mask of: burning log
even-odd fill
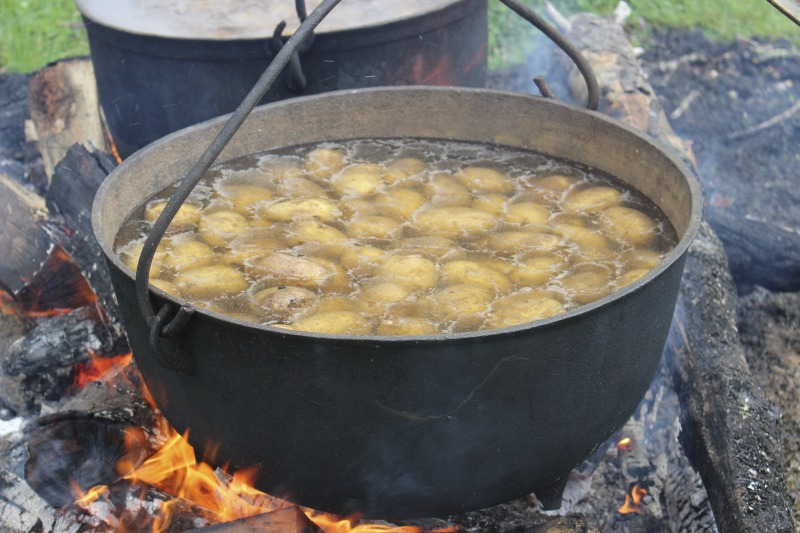
[[[66,533],[76,533],[83,530],[84,525],[68,515],[60,513],[54,509],[43,499],[37,495],[25,481],[12,473],[4,470],[0,470],[0,515],[0,522],[5,530],[47,533],[51,532]]]
[[[308,518],[299,508],[294,507],[262,514],[221,524],[218,524],[195,530],[206,533],[324,533],[321,529],[312,522]]]
[[[51,235],[69,254],[81,269],[112,323],[116,324],[118,313],[107,265],[100,247],[95,238],[91,225],[91,207],[98,187],[116,165],[111,157],[99,151],[88,152],[81,144],[74,144],[68,151],[63,159],[56,165],[50,186],[46,195],[46,204],[51,214],[63,220],[64,226],[50,224]]]
[[[117,472],[117,464],[124,460],[131,464],[140,464],[152,451],[144,434],[127,429],[131,424],[129,411],[115,411],[107,413],[90,413],[68,412],[41,418],[28,429],[30,456],[25,466],[25,478],[30,486],[53,507],[61,508],[75,501],[77,495],[97,485],[108,485],[121,477]]]

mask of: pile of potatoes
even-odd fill
[[[199,306],[247,321],[294,330],[332,334],[396,336],[450,333],[507,327],[549,317],[596,300],[639,279],[658,264],[671,245],[669,225],[661,218],[654,218],[655,208],[642,209],[642,199],[618,185],[576,169],[566,172],[504,170],[500,164],[462,164],[402,156],[379,162],[353,158],[351,146],[327,146],[303,148],[301,155],[265,156],[249,168],[217,169],[179,211],[155,255],[150,274],[152,286]],[[146,231],[167,204],[163,195],[148,202],[141,218],[130,220],[121,234],[134,235],[116,248],[128,267],[135,271]]]

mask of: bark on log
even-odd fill
[[[31,117],[35,124],[47,175],[51,176],[56,164],[64,157],[71,146],[76,143],[85,143],[101,149],[106,148],[106,139],[100,118],[98,98],[93,68],[90,59],[74,59],[59,62],[38,72],[31,81],[29,92],[29,104]]]
[[[0,173],[0,226],[3,230],[0,234],[0,248],[4,257],[0,262],[0,287],[11,293],[21,290],[40,268],[47,258],[52,244],[50,238],[42,228],[41,223],[47,215],[44,199],[27,189],[17,181]]]
[[[737,337],[735,321],[735,291],[721,243],[708,225],[704,224],[699,236],[689,252],[677,316],[668,347],[674,366],[674,378],[685,407],[682,416],[686,437],[684,446],[704,480],[720,532],[794,531],[785,484],[783,451],[778,440],[778,421],[762,390],[752,378]],[[595,70],[604,90],[602,109],[621,120],[651,134],[681,151],[688,161],[695,160],[682,141],[673,134],[666,118],[638,65],[635,55],[620,26],[595,16],[573,17],[571,36],[583,50]]]
[[[71,147],[64,158],[56,165],[51,184],[46,195],[46,204],[51,214],[63,220],[66,232],[51,224],[51,233],[55,241],[62,245],[80,267],[111,321],[116,324],[118,315],[117,306],[110,280],[110,275],[104,255],[94,235],[91,223],[92,204],[97,190],[105,178],[115,166],[114,161],[101,152],[90,152],[79,143]]]

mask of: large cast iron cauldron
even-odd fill
[[[123,157],[173,131],[235,110],[277,52],[272,33],[282,19],[291,24],[297,20],[292,0],[238,0],[234,2],[203,2],[180,0],[76,0],[85,21],[102,108],[116,146]],[[481,87],[485,84],[487,45],[486,0],[405,0],[395,3],[352,0],[344,1],[319,28],[312,45],[299,56],[304,84],[294,79],[293,70],[288,68],[261,103],[340,89],[393,85],[425,84]]]
[[[200,309],[175,341],[196,371],[193,375],[165,369],[149,344],[147,326],[136,308],[133,274],[112,251],[112,243],[125,218],[153,194],[184,175],[223,123],[217,119],[176,133],[134,154],[109,176],[96,196],[93,214],[94,230],[111,264],[114,284],[138,366],[160,409],[180,433],[190,428],[190,442],[200,451],[218,446],[216,461],[237,467],[258,466],[257,487],[307,506],[343,514],[357,511],[367,516],[396,518],[448,514],[495,504],[555,484],[622,425],[635,409],[658,367],[675,303],[685,256],[702,214],[697,184],[680,161],[642,135],[603,116],[542,98],[484,90],[410,87],[356,90],[297,99],[258,107],[223,152],[220,161],[275,147],[329,140],[399,137],[466,140],[528,148],[607,171],[642,191],[665,212],[681,239],[660,267],[622,291],[558,317],[505,329],[446,335],[406,337],[363,337],[301,333],[250,324]],[[160,303],[167,296],[155,290]]]

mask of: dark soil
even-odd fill
[[[781,42],[769,43],[745,40],[724,44],[709,41],[700,32],[671,30],[655,34],[646,45],[643,63],[656,92],[664,101],[665,110],[675,131],[692,142],[702,180],[706,189],[707,217],[725,245],[740,294],[749,292],[757,284],[775,290],[800,291],[800,50]]]

